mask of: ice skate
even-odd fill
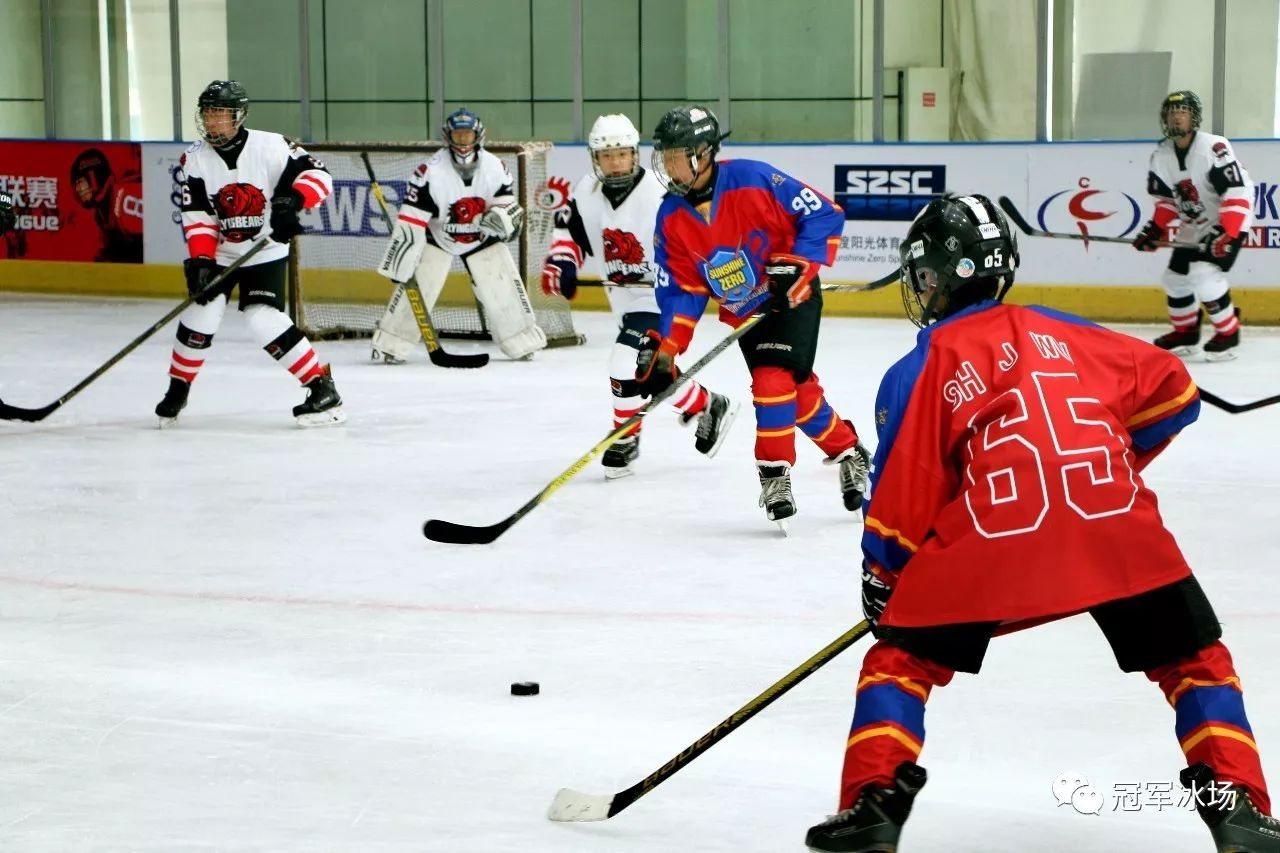
[[[1240,329],[1238,324],[1236,330],[1229,334],[1216,333],[1203,347],[1203,351],[1206,361],[1212,362],[1234,360],[1237,356],[1236,350],[1239,344],[1240,336]],[[1236,306],[1235,313],[1238,323],[1240,315],[1240,309]]]
[[[1154,344],[1163,349],[1168,350],[1181,357],[1185,357],[1194,353],[1201,337],[1200,329],[1203,318],[1203,312],[1199,312],[1197,317],[1195,326],[1184,329],[1175,328],[1153,340]]]
[[[680,415],[682,426],[696,421],[695,434],[695,449],[710,458],[715,456],[723,443],[738,413],[739,404],[722,395],[711,392],[705,407],[697,415],[685,413]]]
[[[869,480],[871,457],[865,446],[860,441],[854,446],[832,458],[824,460],[824,464],[837,464],[839,468],[839,480],[844,505],[847,510],[852,512],[861,509],[869,489]]]
[[[789,535],[788,519],[796,514],[797,510],[791,487],[789,463],[759,462],[758,471],[761,487],[759,506],[765,508],[768,519],[777,523],[784,534]]]
[[[190,390],[190,383],[181,379],[171,377],[169,387],[161,401],[156,406],[155,413],[159,418],[159,428],[164,429],[174,424],[179,414],[186,406]]]
[[[292,408],[293,414],[301,427],[315,427],[342,424],[346,419],[342,407],[342,401],[333,382],[330,366],[326,365],[322,373],[306,384],[307,394],[306,401]]]
[[[639,435],[635,434],[620,440],[609,446],[605,451],[602,458],[605,480],[619,479],[634,474],[631,465],[639,456]]]
[[[824,822],[809,829],[804,840],[808,849],[814,853],[895,853],[903,826],[911,810],[914,798],[928,780],[925,769],[911,762],[903,762],[896,768],[894,786],[890,788],[866,787],[861,793],[853,806],[829,818]]]
[[[1246,792],[1217,782],[1213,769],[1202,761],[1183,770],[1180,775],[1180,782],[1195,796],[1197,811],[1209,828],[1218,853],[1280,853],[1280,820],[1262,814],[1252,802]]]

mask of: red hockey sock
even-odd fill
[[[850,809],[862,790],[869,785],[887,787],[892,784],[896,767],[903,761],[916,761],[924,742],[924,709],[932,687],[948,685],[955,671],[910,654],[900,648],[878,641],[867,650],[857,688],[856,705],[842,771],[839,810]]]
[[[1204,762],[1212,768],[1218,781],[1226,781],[1248,792],[1254,805],[1265,814],[1270,814],[1270,802],[1257,747],[1245,710],[1241,686],[1228,649],[1219,641],[1193,655],[1170,665],[1147,671],[1147,677],[1158,684],[1175,712],[1175,732],[1188,763]]]
[[[684,388],[680,390],[676,397],[673,407],[678,412],[685,416],[686,421],[701,412],[707,405],[709,398],[709,393],[695,380],[690,379]]]
[[[816,374],[810,373],[809,377],[797,386],[797,425],[830,459],[854,446],[858,439],[850,424],[839,416],[826,400]]]
[[[755,456],[758,461],[795,463],[795,447],[794,434],[796,423],[797,401],[796,383],[792,371],[779,367],[767,366],[755,368],[752,372],[752,390],[757,422]]]

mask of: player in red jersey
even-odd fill
[[[651,332],[637,359],[637,380],[644,396],[660,392],[678,378],[675,358],[689,347],[695,326],[711,298],[720,303],[720,320],[735,328],[759,310],[771,313],[739,340],[751,374],[757,425],[755,452],[762,489],[760,501],[770,519],[781,523],[796,512],[789,473],[796,460],[794,432],[798,425],[839,469],[844,505],[852,512],[860,507],[867,489],[869,457],[850,422],[841,419],[827,401],[813,369],[822,305],[817,269],[832,262],[844,221],[840,208],[805,184],[767,164],[749,160],[715,160],[723,136],[715,115],[697,105],[672,109],[661,118],[654,135],[653,171],[669,189],[657,214],[654,242],[658,301],[662,316],[660,332]]]
[[[1124,672],[1142,672],[1160,688],[1175,711],[1177,736],[1190,766],[1181,775],[1221,851],[1280,852],[1280,825],[1269,813],[1268,793],[1235,671],[1215,614],[1162,519],[1140,473],[1199,412],[1198,392],[1179,358],[1152,345],[1048,308],[1001,305],[1018,263],[1017,241],[997,207],[983,196],[947,196],[929,203],[912,225],[901,249],[904,302],[921,331],[915,349],[886,372],[875,405],[879,441],[863,539],[863,608],[878,638],[864,658],[842,776],[839,814],[808,831],[806,844],[818,853],[893,850],[926,772],[914,763],[924,742],[924,706],[932,688],[948,684],[956,671],[977,673],[992,635],[1088,611],[1100,627]],[[1215,802],[1204,791],[1221,791],[1227,782],[1238,795]]]

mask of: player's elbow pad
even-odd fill
[[[377,269],[378,273],[397,282],[405,282],[413,277],[420,261],[426,244],[426,230],[424,226],[409,222],[403,219],[397,219],[382,259]]]

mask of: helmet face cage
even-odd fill
[[[652,170],[659,181],[668,191],[681,196],[687,195],[691,190],[698,177],[704,169],[714,158],[717,149],[706,144],[696,149],[685,147],[662,148],[655,145],[651,158]],[[686,182],[672,176],[668,170],[667,161],[669,156],[673,162],[682,162],[688,166],[691,176]]]
[[[449,147],[454,164],[464,172],[473,171],[477,163],[479,150],[483,148],[485,135],[484,125],[476,114],[465,108],[461,108],[448,116],[442,124],[442,139]],[[455,142],[453,133],[464,130],[474,131],[474,139],[466,144]]]
[[[1161,105],[1160,120],[1162,133],[1165,138],[1180,138],[1199,129],[1202,121],[1202,104],[1200,98],[1193,92],[1189,90],[1181,90],[1172,93],[1165,98]],[[1168,122],[1169,115],[1178,112],[1186,112],[1191,114],[1191,126],[1190,131],[1172,130]]]
[[[236,81],[212,81],[199,96],[195,116],[195,124],[199,137],[214,146],[225,145],[234,139],[244,124],[249,108],[249,99],[243,86]],[[228,115],[231,120],[231,132],[216,132],[209,129],[206,123],[206,113]]]

